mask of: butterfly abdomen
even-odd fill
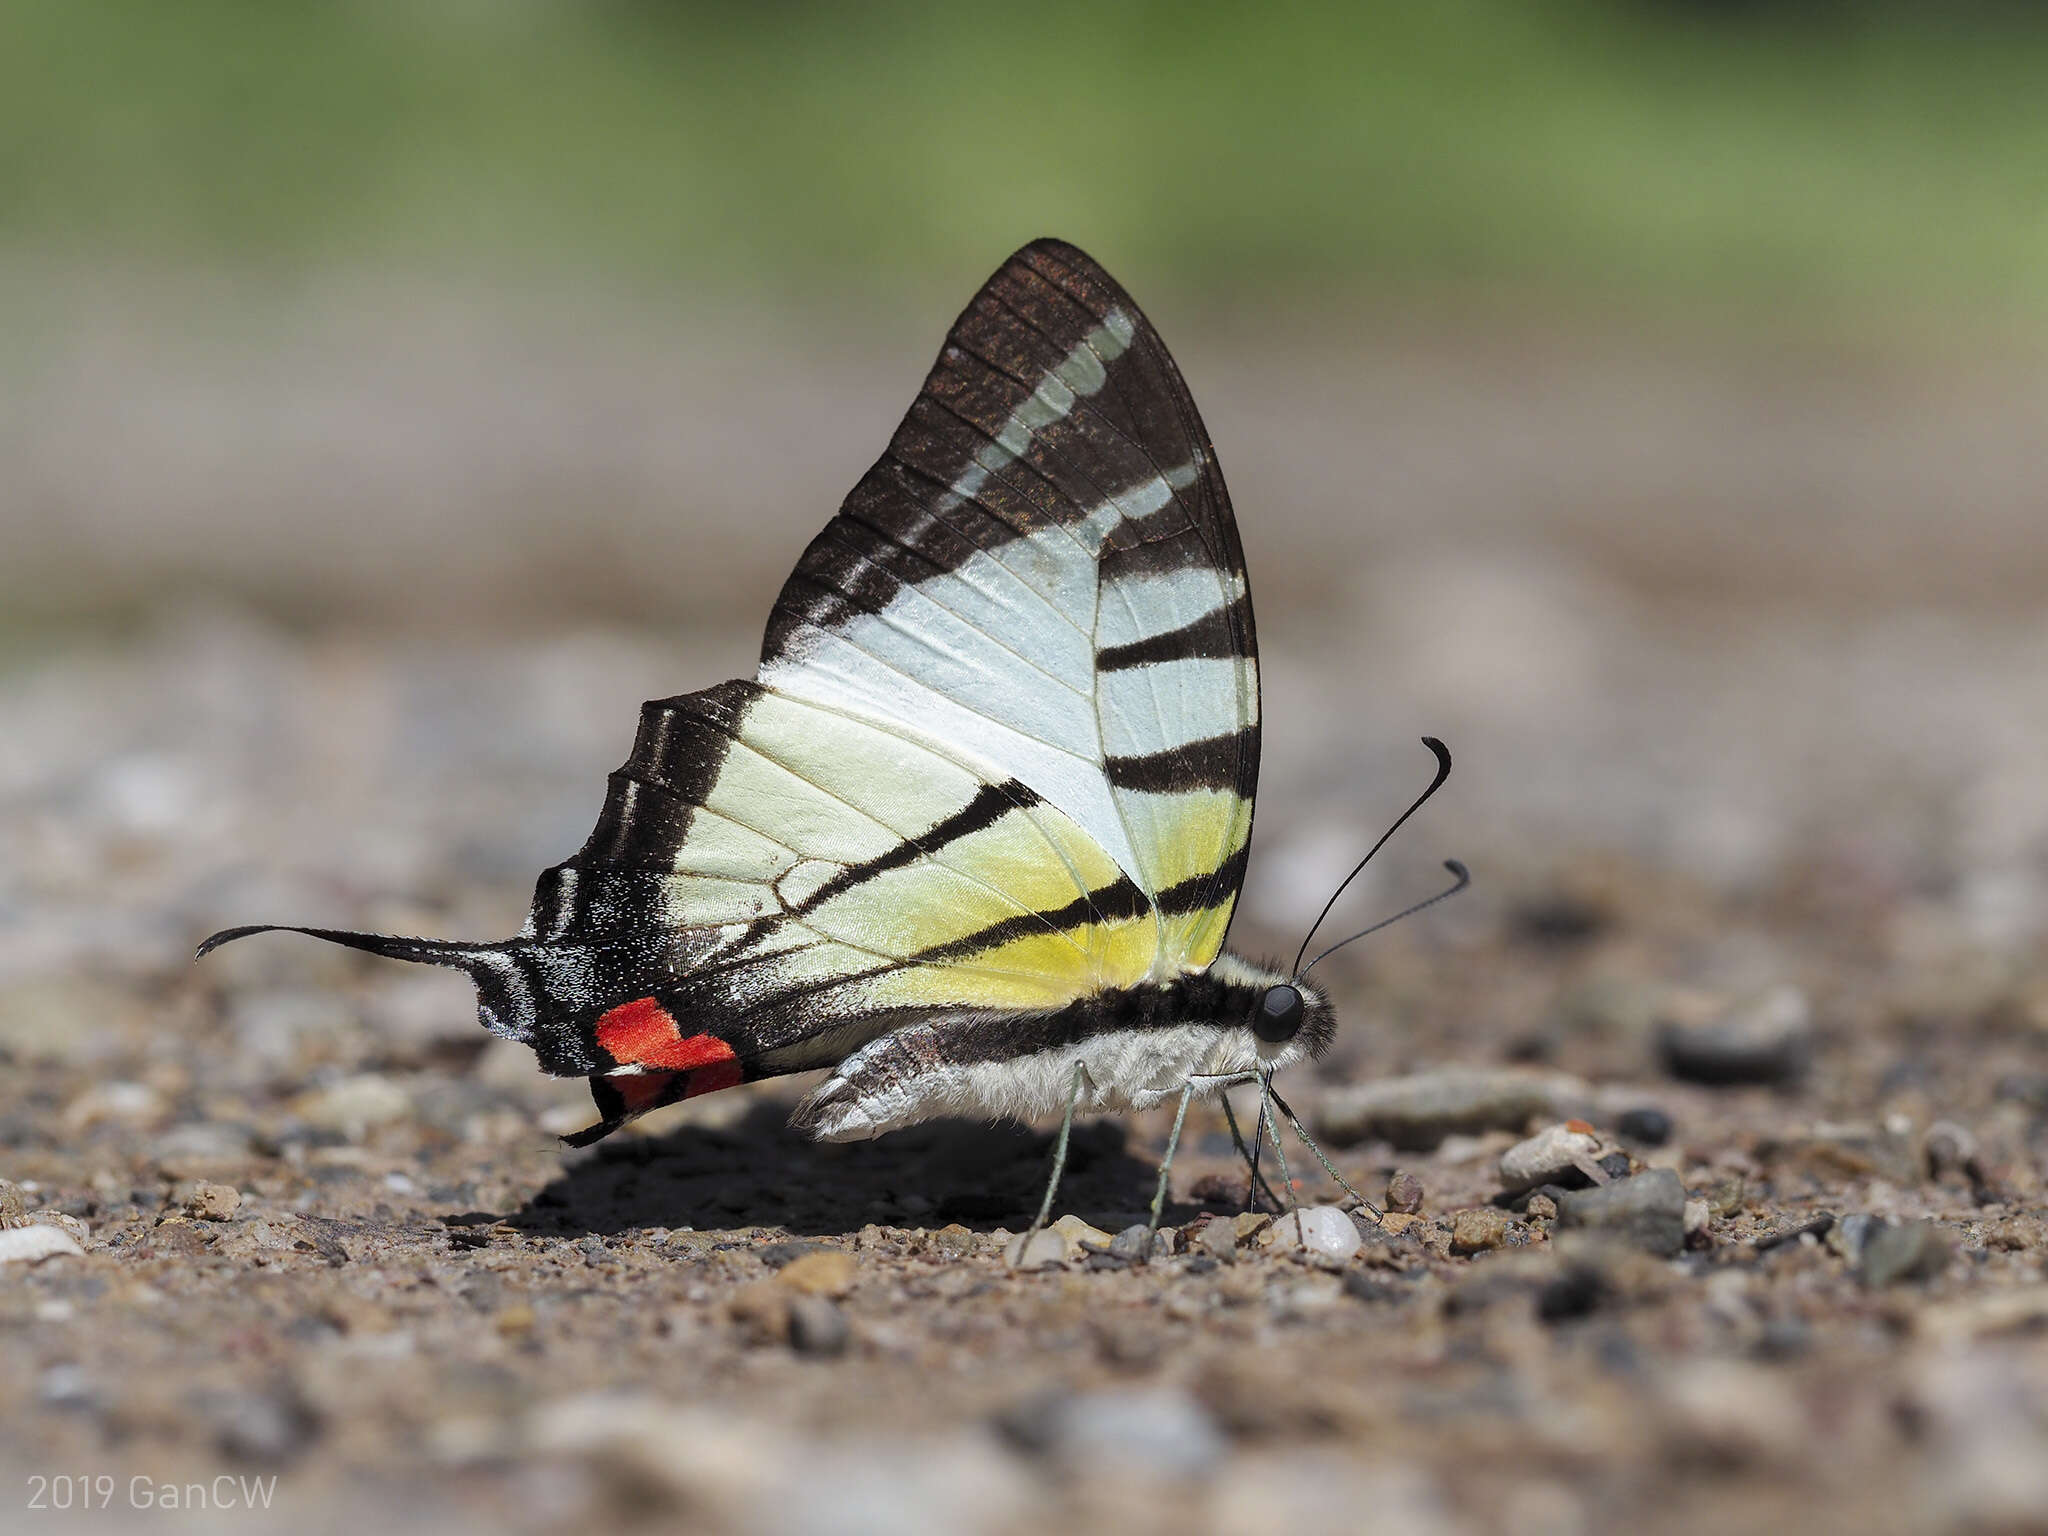
[[[897,1029],[850,1055],[792,1117],[792,1124],[826,1140],[860,1139],[943,1115],[1029,1119],[1061,1112],[1080,1077],[1079,1107],[1095,1113],[1144,1109],[1178,1094],[1191,1077],[1213,1085],[1262,1067],[1278,1067],[1312,1053],[1328,1040],[1328,1005],[1312,997],[1312,1027],[1278,1054],[1262,1054],[1250,1023],[1265,988],[1285,977],[1225,956],[1216,966],[1162,982],[1106,989],[1056,1010],[1033,1014],[948,1016]]]

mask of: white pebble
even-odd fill
[[[0,1231],[0,1263],[15,1262],[37,1263],[57,1256],[83,1256],[84,1250],[70,1234],[53,1225],[36,1224]]]
[[[1112,1235],[1089,1224],[1076,1215],[1070,1213],[1063,1215],[1051,1224],[1050,1230],[1060,1236],[1064,1245],[1063,1258],[1070,1262],[1081,1261],[1091,1252],[1106,1251],[1114,1239]]]
[[[1575,1170],[1581,1159],[1597,1158],[1602,1146],[1597,1136],[1573,1129],[1566,1122],[1550,1126],[1506,1150],[1499,1159],[1498,1170],[1504,1189],[1515,1192],[1556,1181]]]
[[[1318,1257],[1342,1263],[1358,1252],[1362,1245],[1362,1239],[1355,1225],[1345,1212],[1335,1206],[1309,1206],[1290,1211],[1277,1220],[1270,1229],[1269,1246],[1282,1251],[1302,1249]]]
[[[1009,1267],[1016,1271],[1030,1271],[1060,1267],[1066,1262],[1066,1244],[1061,1234],[1048,1228],[1017,1237],[1009,1244],[1006,1256]]]

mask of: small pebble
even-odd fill
[[[168,1110],[162,1097],[146,1084],[122,1081],[112,1081],[94,1085],[69,1103],[63,1117],[66,1128],[74,1132],[85,1130],[105,1121],[114,1121],[145,1125],[161,1120]]]
[[[1347,1213],[1334,1206],[1311,1206],[1289,1211],[1271,1225],[1270,1245],[1280,1251],[1302,1251],[1314,1258],[1339,1263],[1349,1260],[1363,1246],[1363,1239]]]
[[[1685,1188],[1674,1171],[1656,1168],[1600,1187],[1564,1193],[1560,1198],[1559,1227],[1596,1229],[1649,1253],[1666,1256],[1678,1254],[1684,1243]]]
[[[1512,1193],[1552,1183],[1570,1187],[1592,1182],[1582,1170],[1582,1165],[1600,1157],[1601,1142],[1587,1123],[1574,1121],[1549,1126],[1504,1151],[1498,1161],[1498,1172],[1504,1188]]]
[[[755,1343],[784,1343],[790,1336],[793,1301],[803,1293],[794,1293],[776,1279],[761,1279],[740,1287],[727,1300],[726,1311],[748,1339]]]
[[[1706,1194],[1713,1216],[1725,1218],[1731,1216],[1744,1209],[1748,1201],[1748,1189],[1745,1179],[1739,1174],[1731,1174],[1720,1179],[1710,1186]]]
[[[1929,1177],[1939,1180],[1958,1175],[1975,1180],[1979,1157],[1977,1138],[1965,1127],[1950,1120],[1939,1120],[1928,1128],[1923,1146]]]
[[[0,1264],[15,1262],[34,1264],[60,1256],[83,1256],[84,1250],[70,1234],[55,1225],[32,1224],[0,1230]]]
[[[301,1096],[292,1103],[293,1112],[310,1126],[337,1131],[353,1140],[362,1138],[369,1128],[400,1119],[412,1113],[412,1101],[405,1088],[387,1076],[371,1073],[346,1078],[326,1088]]]
[[[1804,1073],[1811,1050],[1811,1008],[1803,991],[1794,986],[1781,986],[1738,1004],[1706,1023],[1665,1022],[1659,1030],[1658,1047],[1666,1069],[1680,1079],[1712,1085],[1790,1082]]]
[[[705,1259],[721,1246],[730,1246],[730,1239],[723,1233],[698,1231],[686,1228],[672,1231],[659,1245],[665,1256],[688,1261]]]
[[[930,1233],[925,1240],[926,1251],[943,1257],[960,1258],[972,1253],[976,1245],[976,1235],[973,1230],[959,1223],[951,1223]]]
[[[1403,1214],[1413,1214],[1420,1211],[1425,1197],[1425,1190],[1421,1181],[1412,1172],[1400,1171],[1391,1176],[1386,1184],[1385,1197],[1386,1208],[1390,1211]]]
[[[19,1187],[10,1181],[0,1180],[0,1230],[27,1225],[26,1206],[23,1194]]]
[[[829,1245],[810,1240],[789,1240],[772,1243],[756,1251],[758,1257],[770,1267],[779,1269],[807,1255],[819,1252],[829,1251]]]
[[[1238,1238],[1230,1221],[1212,1220],[1202,1227],[1196,1238],[1198,1250],[1203,1254],[1215,1260],[1226,1263],[1235,1262]]]
[[[1154,1233],[1143,1224],[1135,1224],[1120,1231],[1112,1240],[1108,1250],[1111,1255],[1131,1265],[1142,1265],[1147,1263],[1152,1253]]]
[[[230,1185],[200,1182],[185,1200],[185,1212],[197,1219],[216,1222],[230,1221],[242,1203],[241,1191]]]
[[[537,1323],[537,1316],[533,1308],[525,1303],[515,1303],[497,1312],[493,1319],[493,1326],[500,1335],[510,1339],[522,1338],[532,1333]]]
[[[34,1219],[38,1223],[60,1228],[83,1247],[90,1239],[90,1228],[84,1221],[65,1212],[46,1209],[37,1213]]]
[[[1524,1129],[1533,1118],[1562,1119],[1582,1112],[1593,1096],[1586,1082],[1566,1074],[1507,1068],[1447,1068],[1330,1091],[1325,1097],[1317,1125],[1331,1139],[1345,1143],[1379,1137],[1404,1150],[1431,1151],[1448,1135]]]
[[[822,1295],[801,1294],[791,1299],[788,1311],[788,1328],[791,1347],[799,1354],[815,1358],[832,1358],[844,1353],[850,1336],[849,1325],[841,1308]]]
[[[1823,1240],[1853,1262],[1854,1254],[1860,1252],[1862,1230],[1856,1223],[1866,1223],[1871,1219],[1866,1216],[1853,1217],[1838,1229],[1834,1213],[1822,1211],[1758,1237],[1752,1243],[1757,1252],[1768,1252],[1780,1247],[1799,1242],[1810,1236],[1818,1242]],[[1853,1242],[1854,1253],[1842,1248],[1844,1242]],[[1710,1202],[1710,1210],[1719,1215],[1719,1209]]]
[[[1541,1192],[1531,1194],[1524,1207],[1523,1213],[1529,1221],[1554,1221],[1558,1214],[1558,1207],[1554,1198],[1549,1194]]]
[[[1685,1200],[1683,1212],[1683,1227],[1686,1246],[1697,1249],[1708,1246],[1711,1242],[1710,1229],[1712,1214],[1708,1201],[1703,1198]]]
[[[1506,1242],[1511,1225],[1509,1217],[1501,1210],[1488,1206],[1460,1211],[1454,1219],[1451,1242],[1451,1252],[1467,1256],[1499,1248]]]
[[[1051,1224],[1050,1230],[1059,1236],[1065,1245],[1064,1258],[1070,1262],[1083,1259],[1091,1252],[1106,1251],[1112,1242],[1112,1235],[1088,1223],[1076,1215],[1070,1213],[1061,1216]]]
[[[1067,1259],[1067,1245],[1062,1235],[1048,1228],[1014,1237],[1006,1251],[1006,1262],[1012,1271],[1029,1272],[1062,1267]]]
[[[1888,1225],[1884,1218],[1865,1212],[1851,1212],[1817,1234],[1829,1250],[1839,1255],[1853,1268],[1860,1266],[1865,1247],[1869,1239]]]
[[[1952,1250],[1946,1234],[1929,1221],[1912,1221],[1896,1224],[1888,1223],[1866,1236],[1857,1266],[1858,1277],[1868,1288],[1879,1289],[1905,1281],[1927,1279],[1939,1274],[1948,1265]]]
[[[1673,1130],[1673,1121],[1667,1112],[1653,1106],[1643,1106],[1623,1112],[1616,1121],[1616,1131],[1623,1137],[1644,1146],[1659,1147],[1668,1143]]]
[[[782,1268],[775,1277],[778,1283],[809,1296],[837,1298],[843,1296],[853,1287],[857,1274],[857,1263],[851,1255],[837,1249],[825,1249],[800,1256]]]

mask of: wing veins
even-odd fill
[[[1016,659],[1024,665],[1077,698],[1084,699],[1090,696],[1042,666],[1011,644],[922,589],[917,582],[898,579],[902,587]],[[890,620],[886,614],[876,609],[863,607],[862,611],[891,624],[897,632],[938,649],[931,639],[905,627],[901,620]],[[942,651],[945,655],[971,670],[976,664],[949,646]],[[858,554],[863,553],[855,546],[834,535],[835,540],[841,547]]]

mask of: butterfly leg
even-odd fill
[[[1272,1203],[1276,1211],[1284,1209],[1278,1197],[1261,1177],[1256,1153],[1245,1142],[1226,1093],[1219,1097],[1235,1149],[1250,1170],[1251,1181],[1247,1196],[1246,1211],[1255,1208],[1258,1193],[1262,1191]]]
[[[1280,1140],[1277,1121],[1272,1111],[1272,1101],[1276,1098],[1271,1085],[1270,1074],[1263,1074],[1261,1080],[1262,1086],[1259,1123],[1255,1130],[1255,1139],[1262,1131],[1273,1145],[1283,1186],[1289,1191],[1289,1199],[1284,1209],[1294,1209],[1299,1203]]]
[[[1182,1131],[1189,1104],[1197,1086],[1196,1079],[1190,1077],[1180,1097],[1165,1153],[1161,1163],[1157,1188],[1150,1209],[1148,1231],[1157,1232],[1168,1190],[1170,1170]]]
[[[1064,1170],[1074,1117],[1085,1079],[1085,1065],[1077,1061],[1074,1071],[1072,1086],[1056,1145],[1049,1179],[1038,1213],[1027,1233],[1034,1233],[1046,1226]]]
[[[1275,1090],[1272,1094],[1273,1101],[1286,1116],[1299,1139],[1316,1157],[1330,1177],[1349,1195],[1378,1220],[1383,1213],[1349,1184],[1309,1133],[1301,1119]]]

